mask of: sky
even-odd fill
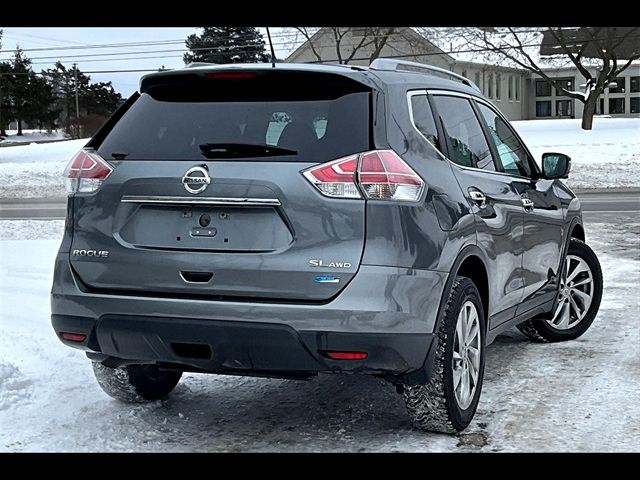
[[[185,51],[184,41],[187,36],[198,31],[196,27],[190,28],[140,28],[136,27],[120,28],[80,28],[76,27],[66,28],[26,28],[0,27],[3,32],[1,42],[0,61],[8,60],[18,44],[25,52],[26,56],[32,59],[34,72],[53,67],[58,59],[70,68],[76,62],[81,71],[86,72],[96,71],[157,69],[163,66],[168,69],[184,67],[182,57]],[[108,73],[89,73],[92,82],[102,82],[111,81],[118,92],[127,97],[137,89],[140,77],[147,72],[112,72]],[[273,28],[271,31],[277,58],[284,58],[292,49],[291,36],[279,28]],[[105,45],[140,42],[165,42],[169,43],[157,45],[134,45],[111,47],[101,47]],[[100,44],[101,48],[75,48],[75,47]],[[265,29],[261,28],[262,33],[266,33]]]

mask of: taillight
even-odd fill
[[[303,174],[322,194],[329,197],[348,198],[362,198],[358,188],[355,182],[355,175],[358,158],[358,154],[347,157],[316,166],[303,172]]]
[[[64,172],[65,187],[66,187],[68,194],[81,193],[89,193],[97,191],[114,169],[92,149],[82,149],[71,160],[68,164]]]
[[[367,198],[376,199],[415,201],[419,199],[424,189],[424,180],[392,150],[377,150],[354,155],[316,166],[302,172],[305,177],[325,196],[343,198],[362,198],[360,188]]]

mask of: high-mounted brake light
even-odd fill
[[[216,80],[247,80],[256,78],[256,73],[254,72],[238,71],[240,72],[213,72],[205,74],[206,78]]]
[[[362,198],[361,189],[366,198],[375,199],[415,201],[421,197],[424,187],[424,180],[392,150],[376,150],[339,159],[313,167],[302,172],[305,177],[325,196],[341,198]]]
[[[63,174],[68,194],[81,193],[90,193],[98,190],[114,169],[92,149],[82,149],[74,156],[68,164]]]

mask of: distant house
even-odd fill
[[[379,51],[377,57],[391,57],[438,66],[460,74],[477,84],[484,94],[511,120],[553,118],[582,118],[583,103],[560,94],[549,84],[525,69],[494,65],[465,59],[463,55],[449,54],[410,28],[406,27],[398,30]],[[353,52],[352,45],[356,45],[363,39],[364,29],[356,27],[350,29],[340,43],[340,55],[336,48],[337,43],[331,29],[325,27],[320,29],[307,41],[294,50],[287,58],[287,62],[339,63],[339,57],[343,61],[353,54],[348,64],[368,66],[377,46],[372,44]],[[640,115],[640,62],[636,62],[624,72],[617,84],[609,87],[601,97],[596,113],[618,116]],[[574,67],[556,70],[550,68],[544,72],[551,77],[561,79],[568,87],[579,91],[586,80]],[[318,61],[317,54],[322,60]]]

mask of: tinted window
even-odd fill
[[[487,169],[493,170],[493,159],[481,127],[469,101],[465,98],[445,96],[434,96],[435,103],[449,143],[449,157],[453,162],[463,166]]]
[[[526,151],[507,124],[491,109],[482,104],[478,104],[479,108],[486,123],[490,131],[492,140],[495,144],[499,157],[499,162],[504,172],[515,175],[531,177],[531,170]]]
[[[433,115],[427,99],[427,95],[413,95],[411,98],[411,104],[413,120],[416,128],[437,148],[441,150],[439,142],[438,135]]]
[[[250,160],[317,162],[326,161],[369,149],[369,93],[348,93],[333,99],[258,100],[244,101],[235,98],[229,101],[198,101],[190,98],[186,101],[159,100],[144,92],[108,134],[97,150],[105,159],[112,159],[112,153],[126,153],[126,159],[153,159],[194,160],[207,158],[216,160],[210,156],[204,157],[199,145],[231,143],[274,146],[294,150],[297,154],[272,156],[258,156]],[[218,159],[227,161],[235,159],[227,157]]]

